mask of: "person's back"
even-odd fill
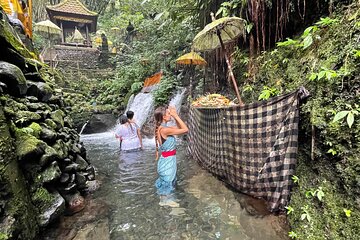
[[[122,124],[119,126],[116,132],[117,135],[120,136],[120,137],[122,141],[121,146],[121,150],[124,151],[136,150],[141,148],[140,140],[139,139],[137,133],[137,128],[135,124],[133,123],[128,123]]]
[[[126,112],[126,115],[128,119],[128,122],[131,123],[135,124],[135,125],[137,129],[137,135],[139,139],[141,146],[142,149],[143,147],[142,141],[141,130],[138,124],[135,122],[134,117],[134,112],[130,110]]]

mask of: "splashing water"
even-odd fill
[[[140,127],[141,128],[149,116],[153,112],[154,106],[154,99],[152,93],[141,93],[137,94],[133,100],[134,101],[129,101],[127,109],[127,111],[130,110],[134,112],[134,118],[136,122]]]

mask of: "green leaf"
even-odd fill
[[[312,81],[316,79],[317,78],[317,74],[315,73],[311,73],[311,74],[309,78],[310,81]]]
[[[321,200],[322,202],[322,199],[325,195],[321,188],[319,188],[316,195],[320,202]]]
[[[350,111],[342,111],[338,113],[337,113],[334,118],[333,121],[334,122],[338,121],[346,116]]]
[[[351,112],[349,112],[347,116],[347,122],[350,129],[353,124],[354,122],[354,114]]]
[[[326,71],[324,70],[322,71],[320,71],[318,75],[318,79],[320,80],[321,79],[326,75]]]
[[[346,217],[349,217],[347,218],[351,217],[351,210],[345,209],[343,209],[344,213],[345,213]]]
[[[292,179],[294,183],[298,183],[299,182],[299,178],[296,176],[294,175],[293,174]]]
[[[336,150],[332,149],[330,149],[327,151],[327,153],[331,153],[333,156],[337,154]]]
[[[292,231],[288,233],[288,236],[292,239],[294,239],[298,237],[296,233]]]
[[[313,43],[313,39],[311,35],[310,35],[306,36],[306,37],[303,41],[303,45],[304,43],[303,49],[305,49],[309,47]]]
[[[290,206],[288,206],[284,208],[287,209],[287,215],[291,214],[294,210],[295,209]]]

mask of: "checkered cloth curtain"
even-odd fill
[[[258,102],[240,107],[236,106],[213,108],[190,108],[190,126],[188,151],[201,166],[222,179],[237,190],[255,197],[265,198],[269,203],[269,210],[274,211],[283,210],[289,199],[291,184],[291,178],[294,173],[296,162],[298,138],[299,100],[308,96],[308,92],[303,88],[292,93],[272,98],[268,101]]]

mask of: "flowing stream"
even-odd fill
[[[166,240],[173,239],[215,239],[242,240],[253,239],[270,240],[285,239],[284,234],[277,226],[277,217],[270,215],[259,217],[251,216],[239,203],[244,196],[228,189],[224,183],[199,167],[194,160],[186,156],[185,146],[179,146],[177,155],[178,165],[177,185],[174,199],[179,203],[179,207],[160,206],[154,185],[157,175],[154,157],[154,139],[144,139],[144,150],[139,152],[125,153],[120,153],[117,142],[111,132],[98,134],[84,135],[80,137],[88,150],[88,157],[96,167],[101,184],[100,188],[92,194],[90,202],[99,200],[107,205],[110,210],[105,214],[109,239],[114,240],[129,239],[162,239]],[[95,222],[104,217],[95,211],[91,222]],[[75,214],[72,218],[76,218]]]
[[[179,144],[177,153],[178,169],[176,190],[174,196],[179,207],[159,206],[160,199],[156,192],[154,184],[157,177],[156,165],[154,153],[155,146],[154,139],[143,139],[144,150],[139,152],[119,153],[119,143],[114,137],[114,131],[98,134],[80,135],[87,150],[88,157],[97,170],[97,177],[100,181],[100,188],[87,197],[87,207],[81,212],[70,217],[62,217],[58,224],[49,228],[43,239],[80,240],[133,240],[148,240],[207,239],[242,240],[254,239],[269,240],[287,239],[287,232],[284,227],[285,223],[280,218],[270,214],[260,214],[252,206],[251,202],[258,201],[244,195],[232,191],[226,187],[224,183],[203,169],[190,157],[186,155],[186,143]],[[128,109],[134,111],[136,120],[141,127],[153,110],[153,98],[151,93],[139,93],[129,103]],[[185,91],[181,88],[168,105],[175,105],[179,112]]]

